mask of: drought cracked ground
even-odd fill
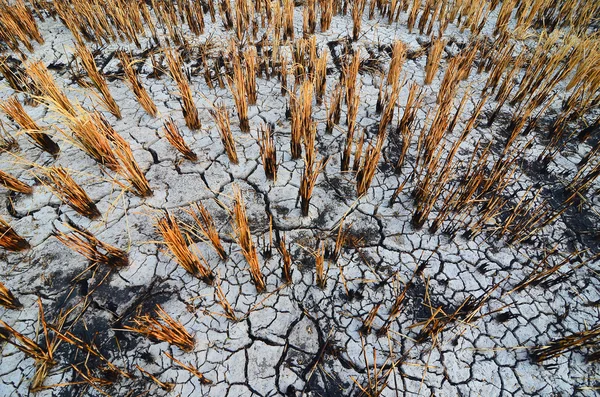
[[[227,30],[219,13],[212,22],[205,1],[204,34],[192,35],[187,24],[177,26],[187,43],[180,48],[202,127],[194,132],[186,127],[177,88],[156,40],[146,33],[139,46],[122,40],[89,45],[122,115],[119,120],[103,108],[86,72],[76,63],[74,35],[61,20],[43,12],[35,18],[45,42],[26,52],[28,61],[40,59],[71,101],[90,111],[97,108],[129,145],[154,194],[142,198],[127,189],[127,183],[76,145],[65,119],[54,107],[35,103],[35,96],[15,92],[4,78],[1,100],[17,95],[28,113],[61,147],[57,157],[41,151],[23,133],[16,133],[19,149],[0,153],[1,169],[34,187],[31,195],[0,190],[0,214],[32,247],[24,252],[0,251],[1,281],[24,306],[19,310],[0,307],[1,320],[45,348],[59,333],[76,336],[94,349],[59,340],[50,369],[37,396],[112,395],[229,396],[488,395],[593,395],[600,383],[598,363],[591,358],[598,346],[582,346],[539,361],[539,347],[574,333],[597,329],[600,297],[598,270],[599,182],[593,182],[575,203],[563,209],[568,184],[600,137],[596,129],[588,141],[566,140],[543,167],[537,159],[547,146],[547,132],[570,93],[567,78],[554,87],[531,131],[515,138],[515,158],[504,185],[487,196],[506,200],[501,210],[481,221],[481,207],[464,207],[445,218],[437,231],[429,227],[445,206],[451,187],[469,174],[471,156],[490,144],[487,174],[504,153],[511,118],[520,105],[506,103],[490,126],[487,121],[498,105],[492,94],[482,109],[476,125],[457,149],[451,176],[423,227],[414,224],[415,196],[423,178],[421,129],[426,133],[437,108],[436,99],[450,61],[478,39],[492,43],[500,5],[490,12],[477,37],[455,20],[445,30],[440,69],[429,86],[423,83],[431,36],[407,28],[410,8],[391,24],[378,8],[371,19],[367,4],[358,40],[352,40],[351,2],[345,15],[335,14],[327,32],[315,31],[317,53],[328,53],[325,104],[313,104],[312,118],[317,122],[316,158],[329,159],[315,186],[307,216],[302,216],[298,195],[306,162],[291,157],[290,93],[282,94],[279,74],[259,67],[256,105],[249,105],[250,133],[241,133],[231,92],[217,74],[226,74],[230,39],[236,30]],[[356,139],[365,130],[365,147],[376,140],[381,117],[377,102],[396,39],[408,46],[396,109],[373,180],[364,196],[356,196],[356,172],[339,170],[346,143],[346,101],[342,105],[341,122],[329,133],[325,131],[331,94],[351,54],[361,54]],[[153,225],[169,211],[185,226],[194,223],[185,209],[200,201],[212,215],[227,256],[221,260],[209,242],[190,234],[192,251],[206,260],[217,279],[212,286],[183,270]],[[451,116],[468,90],[462,114],[440,144],[443,160],[461,135],[479,103],[490,72],[477,70],[487,55],[482,46],[477,53],[468,78],[458,83]],[[127,251],[128,265],[117,268],[91,262],[56,240],[56,230],[65,231],[67,223],[89,231],[102,241]],[[37,361],[6,341],[0,351],[0,396],[28,396]],[[41,168],[63,165],[92,199],[102,216],[92,221],[65,204],[42,182]],[[154,313],[158,304],[193,336],[196,344],[191,351],[128,330],[136,316]],[[234,187],[241,190],[266,289],[259,294],[233,230]],[[517,241],[500,232],[523,197],[550,206],[552,219]],[[141,81],[159,110],[156,118],[144,112],[126,83],[116,50],[130,50]],[[410,83],[423,88],[423,99],[411,127],[414,131],[402,167],[396,167],[404,143],[395,126],[406,110]],[[228,108],[239,164],[230,162],[210,111],[219,102]],[[276,182],[266,179],[258,138],[262,124],[272,124],[278,163]],[[165,138],[162,123],[171,116],[198,161],[186,160]],[[258,26],[254,38],[249,28],[239,46],[257,45],[261,55],[272,49],[271,30]],[[531,58],[541,31],[534,26],[514,38],[514,57],[524,47]],[[570,123],[566,135],[579,132],[598,117],[594,107]],[[283,256],[278,248],[284,237],[292,259],[291,282],[285,283]],[[303,4],[294,8],[296,42],[302,38]],[[228,316],[215,290],[219,284],[234,313]],[[158,38],[166,49],[170,33],[157,22]],[[292,66],[291,40],[278,48]],[[5,61],[15,72],[21,63],[14,52]],[[3,126],[18,132],[17,125],[3,113]],[[50,331],[42,332],[38,301]],[[290,71],[286,88],[294,91],[294,76]],[[156,22],[155,8],[150,7],[151,18]],[[184,364],[203,374],[197,377]],[[339,236],[341,251],[334,250]],[[210,71],[210,88],[204,71]]]

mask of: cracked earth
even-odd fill
[[[599,363],[586,363],[584,350],[575,350],[539,364],[532,360],[529,349],[597,324],[600,298],[597,260],[580,267],[570,260],[556,276],[560,282],[532,285],[513,291],[550,249],[556,248],[552,265],[574,252],[598,253],[598,196],[561,214],[555,221],[525,241],[512,245],[485,232],[469,238],[465,229],[453,234],[443,227],[436,233],[412,227],[414,180],[408,179],[417,153],[416,134],[402,170],[396,171],[397,147],[389,136],[368,194],[357,198],[353,172],[340,173],[340,157],[344,148],[345,124],[325,134],[326,105],[313,105],[313,117],[318,123],[316,153],[329,160],[315,187],[308,216],[301,216],[298,193],[304,163],[290,156],[289,96],[281,96],[278,78],[257,77],[258,103],[249,107],[250,133],[241,133],[229,89],[207,86],[192,52],[184,57],[202,126],[197,132],[185,127],[176,85],[163,63],[165,74],[155,73],[149,54],[157,45],[149,38],[138,47],[122,42],[90,47],[123,116],[120,121],[100,107],[90,87],[82,87],[74,61],[73,35],[60,21],[50,18],[37,22],[44,39],[28,57],[42,60],[69,98],[88,109],[98,108],[130,146],[154,193],[144,199],[120,188],[109,174],[82,150],[61,138],[58,129],[68,130],[47,107],[26,105],[26,111],[57,138],[61,151],[57,159],[38,149],[23,135],[18,135],[19,151],[0,154],[1,168],[34,187],[32,196],[0,190],[1,214],[32,247],[22,254],[0,250],[1,280],[23,304],[23,310],[0,309],[1,319],[31,339],[38,335],[38,297],[49,323],[62,311],[77,307],[79,318],[70,331],[95,345],[109,361],[131,375],[97,389],[83,383],[71,364],[82,365],[87,356],[64,342],[55,353],[57,363],[50,371],[39,396],[111,395],[226,396],[356,396],[378,370],[387,377],[382,396],[409,395],[592,395],[599,382]],[[376,61],[359,73],[361,97],[357,123],[370,139],[376,133],[380,115],[375,111],[382,71],[388,69],[390,45],[399,38],[415,53],[430,39],[406,28],[404,15],[394,24],[364,17],[360,39],[351,43],[352,18],[336,15],[328,32],[316,32],[318,50],[329,51],[326,99],[340,76],[339,58],[345,45]],[[214,218],[228,257],[222,261],[207,241],[194,244],[213,269],[239,321],[226,319],[212,287],[188,274],[167,251],[152,223],[166,209],[189,223],[184,208],[201,201]],[[503,193],[507,197],[519,197],[531,187],[544,187],[544,198],[553,199],[592,144],[568,145],[541,174],[526,161],[519,162],[518,177]],[[98,239],[128,252],[129,266],[117,269],[95,267],[52,236],[67,222],[91,231]],[[64,165],[97,205],[103,217],[92,221],[75,212],[35,178],[36,166]],[[158,304],[192,334],[197,344],[191,353],[123,329],[137,313],[151,313]],[[258,294],[239,246],[233,237],[230,212],[235,184],[242,191],[267,290]],[[0,396],[27,396],[35,362],[8,343],[0,351]],[[451,24],[443,36],[449,39],[434,83],[424,87],[425,100],[416,117],[419,130],[434,103],[448,58],[469,42],[471,36]],[[139,106],[125,82],[115,50],[130,49],[143,82],[160,113],[154,119]],[[456,319],[433,338],[420,338],[423,324],[437,308],[451,314],[468,298],[485,298],[484,303],[473,320]],[[232,130],[240,160],[238,165],[230,163],[208,109],[222,101],[232,114]],[[262,123],[273,124],[279,164],[276,183],[266,179],[257,138]],[[466,161],[478,141],[492,142],[505,136],[506,121],[495,122],[490,128],[482,121],[468,137],[457,157]],[[316,284],[315,253],[320,246],[333,247],[341,224],[348,236],[337,260],[326,260],[326,285],[322,289]],[[206,18],[205,34],[189,37],[192,48],[211,41],[214,55],[225,48],[232,32]],[[199,161],[187,161],[165,139],[161,126],[168,116],[176,122]],[[426,54],[407,59],[402,71],[408,81],[423,82]],[[275,245],[285,235],[293,259],[291,284],[282,281],[282,258]],[[384,334],[376,331],[388,322],[390,309],[403,286],[408,285],[403,308]],[[460,86],[458,98],[469,85],[475,94],[483,89],[488,74],[474,72]],[[166,356],[165,352],[195,368],[213,383],[206,384]],[[455,139],[480,99],[474,95],[450,140]],[[536,139],[523,157],[535,159],[545,145]],[[136,370],[136,365],[174,388],[165,391],[148,376]],[[296,34],[301,37],[302,7],[296,7]],[[5,100],[15,93],[3,80],[0,98]],[[398,111],[401,116],[409,85],[400,91]],[[374,314],[372,330],[363,329],[368,314]],[[493,13],[481,34],[492,34]],[[510,118],[511,107],[505,105],[498,119]],[[492,100],[483,108],[482,119],[495,108]],[[406,186],[392,203],[389,199],[404,181]],[[10,130],[15,126],[3,113],[1,122]],[[549,112],[559,112],[558,99]]]

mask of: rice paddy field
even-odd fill
[[[589,0],[139,0],[0,0],[0,396],[322,396],[593,396],[600,387],[600,3]]]

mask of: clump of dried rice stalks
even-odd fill
[[[439,67],[444,47],[445,47],[445,40],[440,38],[435,38],[431,44],[429,48],[425,69],[425,78],[424,83],[427,85],[431,84]]]
[[[5,249],[11,251],[19,252],[30,248],[30,244],[23,238],[15,232],[12,228],[5,220],[0,217],[0,247]]]
[[[21,193],[26,194],[31,194],[33,191],[32,187],[19,180],[15,177],[11,175],[0,170],[0,185],[4,186],[7,189],[12,191]]]
[[[165,216],[156,221],[155,226],[157,230],[163,238],[165,243],[180,265],[190,274],[204,281],[208,284],[212,284],[214,280],[213,273],[205,259],[201,255],[201,259],[191,251],[188,245],[190,239],[187,235],[184,237],[179,226],[176,218],[165,210]]]
[[[235,313],[233,308],[227,299],[226,295],[222,289],[220,279],[215,284],[215,299],[218,304],[222,307],[225,312],[225,317],[234,322],[236,322],[239,320]]]
[[[358,37],[361,31],[362,19],[367,1],[365,0],[355,0],[352,4],[352,11],[353,29],[353,33],[352,37],[354,41],[358,40]]]
[[[359,197],[365,194],[370,186],[377,169],[378,162],[383,148],[383,144],[385,140],[385,133],[380,133],[374,146],[371,142],[368,146],[363,157],[362,163],[357,173],[357,193]]]
[[[192,217],[195,222],[197,227],[192,227],[191,232],[198,234],[202,237],[210,241],[215,250],[221,259],[225,259],[228,255],[222,245],[220,237],[212,216],[202,203],[198,202],[192,205],[193,208],[187,210],[186,212]]]
[[[279,241],[278,250],[281,255],[283,263],[283,267],[282,278],[286,284],[291,284],[292,280],[292,271],[291,267],[292,263],[292,258],[288,247],[286,243],[285,235],[283,235]]]
[[[416,119],[417,112],[420,108],[423,100],[422,89],[416,83],[412,83],[409,89],[409,92],[403,114],[399,121],[396,129],[396,133],[399,133],[402,138],[402,146],[396,167],[399,171],[403,164],[414,132],[413,125]]]
[[[73,139],[64,132],[60,130],[66,138],[73,142],[97,162],[113,171],[118,171],[120,167],[117,157],[110,144],[113,135],[117,134],[104,117],[99,112],[95,111],[91,113],[83,112],[81,116],[77,117],[68,118],[67,123],[75,139]]]
[[[20,333],[0,319],[0,340],[9,343],[22,352],[35,360],[35,373],[31,381],[30,390],[35,393],[43,388],[43,383],[52,367],[56,364],[54,357],[54,353],[61,342],[56,335],[50,337],[48,327],[44,317],[42,305],[40,300],[38,300],[39,310],[39,320],[45,340],[45,347],[41,346],[38,342]],[[57,328],[61,328],[67,316],[58,319],[58,324]]]
[[[348,64],[344,65],[343,70],[344,77],[343,80],[346,86],[346,91],[347,115],[346,119],[348,127],[346,139],[346,151],[344,154],[342,164],[342,171],[348,170],[349,154],[353,139],[356,125],[356,117],[357,117],[360,100],[360,86],[358,80],[358,74],[360,66],[360,52],[358,49],[353,55]]]
[[[315,61],[314,70],[314,81],[317,106],[322,104],[326,89],[327,63],[328,52],[323,51],[322,55]]]
[[[214,107],[215,108],[210,110],[210,112],[217,125],[220,136],[224,147],[230,161],[235,164],[238,164],[238,159],[235,145],[235,141],[232,134],[231,130],[229,117],[229,113],[224,104],[219,104]]]
[[[389,68],[387,78],[387,84],[390,85],[396,84],[399,80],[403,65],[406,59],[407,45],[400,40],[396,40],[393,45],[392,50],[392,54]]]
[[[179,129],[171,117],[164,122],[164,132],[165,136],[169,142],[175,148],[187,159],[191,161],[197,161],[197,156],[189,147],[185,142],[183,138]]]
[[[248,100],[248,104],[255,105],[257,101],[257,95],[256,76],[258,71],[257,68],[257,52],[256,47],[252,46],[244,53],[244,59],[246,68],[245,79],[247,96]]]
[[[113,114],[117,119],[121,119],[121,114],[120,109],[110,92],[108,85],[103,75],[99,71],[92,54],[84,44],[77,45],[75,54],[80,59],[82,64],[94,86],[100,93],[102,97],[102,101],[111,114]]]
[[[276,181],[277,173],[277,156],[272,127],[270,124],[262,124],[259,133],[259,138],[258,142],[260,149],[263,166],[266,176],[270,180]]]
[[[12,151],[19,148],[19,146],[16,140],[6,129],[3,122],[0,119],[0,151]]]
[[[247,0],[234,0],[235,10],[235,30],[237,39],[240,41],[243,39],[245,34],[249,31],[250,25],[250,12]]]
[[[246,210],[241,191],[238,186],[234,186],[234,191],[233,228],[236,239],[249,266],[251,275],[258,292],[263,292],[266,288],[266,284],[259,265],[257,251],[253,241],[246,213]]]
[[[38,147],[54,156],[56,156],[60,151],[59,146],[52,140],[48,134],[41,132],[41,129],[33,119],[28,115],[23,107],[16,97],[12,97],[0,104],[0,108],[12,119],[18,124],[21,128],[33,141]]]
[[[321,32],[325,32],[330,28],[332,19],[333,13],[334,2],[329,0],[319,0],[320,12],[321,10],[320,19],[320,24]]]
[[[75,108],[61,89],[57,85],[50,73],[41,61],[26,63],[24,66],[26,72],[33,82],[37,90],[43,94],[41,100],[45,102],[49,106],[53,105],[56,109],[64,115],[73,117],[76,116]]]
[[[67,247],[83,256],[94,265],[99,264],[108,266],[112,268],[124,267],[128,265],[128,256],[126,252],[109,244],[103,242],[96,238],[93,234],[88,231],[65,224],[70,233],[65,233],[61,231],[57,230],[53,233],[56,238]]]
[[[201,125],[198,112],[193,100],[192,93],[189,83],[189,77],[183,72],[183,62],[180,54],[175,50],[169,49],[164,51],[170,71],[173,78],[177,84],[182,100],[182,110],[186,124],[192,131],[201,128]]]
[[[14,91],[19,92],[26,92],[32,94],[28,91],[36,90],[32,87],[29,87],[27,80],[27,78],[24,74],[21,64],[9,63],[9,56],[0,57],[0,73],[5,79],[7,83]]]
[[[302,152],[302,139],[305,134],[305,132],[312,128],[312,111],[313,85],[311,81],[307,80],[301,85],[299,97],[294,93],[290,93],[291,130],[291,139],[290,143],[291,155],[293,159],[301,158]]]
[[[294,0],[283,0],[283,18],[284,40],[294,40],[294,8],[295,4]]]
[[[22,54],[19,47],[19,41],[25,46],[28,51],[33,51],[31,40],[34,40],[41,44],[45,42],[40,33],[33,15],[29,9],[25,4],[23,0],[17,0],[12,2],[4,1],[0,4],[0,24],[2,27],[2,31],[0,31],[0,38],[7,47],[14,51]]]
[[[233,69],[233,76],[228,76],[227,79],[228,85],[233,97],[237,109],[240,126],[240,130],[243,132],[250,132],[250,127],[248,117],[248,97],[246,79],[243,72],[239,55],[238,56],[237,48],[233,42],[232,42],[230,51]]]
[[[128,325],[124,326],[124,329],[141,334],[148,338],[171,344],[178,347],[184,351],[189,352],[193,350],[195,346],[195,339],[185,328],[181,323],[173,319],[164,311],[160,305],[156,305],[156,312],[157,318],[150,317],[149,315],[138,315],[132,319],[134,325],[130,326]]]
[[[139,167],[135,159],[128,143],[119,135],[115,133],[115,134],[112,138],[114,145],[114,152],[120,163],[119,171],[129,182],[134,189],[136,194],[141,197],[146,197],[152,195],[153,192],[144,174]]]
[[[304,6],[303,15],[303,33],[305,37],[306,37],[315,33],[316,25],[316,0],[307,0]]]
[[[96,219],[102,215],[94,203],[82,187],[78,185],[64,168],[55,166],[41,169],[41,174],[47,179],[41,179],[41,182],[51,189],[54,194],[64,203],[68,205],[78,213],[91,219]]]
[[[143,109],[149,114],[155,118],[158,112],[155,104],[149,95],[149,94],[140,81],[136,72],[132,66],[132,62],[130,56],[126,52],[122,51],[118,55],[124,71],[125,76],[133,92]]]
[[[327,117],[325,133],[332,133],[334,125],[339,124],[341,116],[341,106],[343,95],[343,91],[341,85],[337,84],[331,94],[327,110]]]
[[[302,174],[299,194],[301,198],[301,212],[303,216],[308,216],[312,194],[318,177],[325,167],[327,162],[327,160],[320,159],[315,165],[313,161],[307,161],[305,156],[305,166]]]
[[[222,0],[219,2],[220,6],[220,10],[222,18],[222,20],[225,30],[229,30],[233,28],[234,25],[232,15],[231,2],[226,0]]]
[[[23,306],[19,301],[5,285],[0,281],[0,305],[5,307],[5,308],[17,310],[15,309],[21,309]]]
[[[547,345],[536,347],[529,352],[534,361],[538,363],[552,359],[570,351],[583,347],[592,345],[596,343],[600,340],[600,324],[590,329],[572,334],[561,338],[550,341]]]
[[[388,101],[386,102],[382,112],[378,129],[378,134],[386,134],[388,125],[392,121],[397,101],[399,96],[400,88],[400,84],[397,80],[392,87],[392,91],[388,96],[386,89],[386,94],[384,100]]]
[[[344,229],[345,216],[339,221],[338,232],[336,238],[335,244],[333,250],[327,249],[325,254],[328,260],[332,262],[337,262],[341,254],[342,249],[345,243],[348,238],[349,232],[349,227]]]

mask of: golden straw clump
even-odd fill
[[[446,43],[444,39],[439,38],[435,38],[431,44],[429,48],[425,69],[425,77],[424,84],[428,85],[432,82],[439,67],[444,47]]]
[[[56,156],[60,151],[59,146],[52,140],[48,134],[44,133],[34,120],[30,117],[16,97],[12,97],[7,100],[0,103],[0,108],[13,120],[18,124],[21,128],[32,140],[38,147],[54,156]]]
[[[128,256],[125,251],[103,242],[96,238],[91,232],[68,225],[64,225],[70,233],[66,233],[58,230],[54,232],[54,236],[67,247],[83,256],[93,264],[99,264],[108,266],[112,268],[124,267],[128,265]]]
[[[367,0],[355,0],[352,4],[352,10],[353,30],[352,37],[354,41],[358,40],[359,35],[361,30],[362,20],[363,15]]]
[[[236,239],[249,266],[251,275],[258,292],[263,292],[266,288],[266,284],[259,265],[258,258],[258,254],[254,243],[252,237],[246,213],[246,210],[241,191],[238,186],[234,186],[233,228]]]
[[[233,41],[231,45],[230,53],[233,70],[233,76],[227,76],[227,82],[235,103],[238,114],[240,129],[243,132],[250,132],[250,127],[248,117],[248,94],[247,90],[248,86],[246,77],[243,72],[240,57],[237,50],[237,47]]]
[[[4,186],[7,189],[12,191],[21,193],[26,194],[31,194],[33,191],[32,187],[21,181],[15,177],[5,172],[0,170],[0,185]]]
[[[41,330],[46,338],[45,346],[28,337],[17,331],[2,320],[0,320],[0,340],[9,343],[22,352],[35,360],[35,372],[31,381],[30,390],[35,393],[43,388],[43,383],[52,367],[57,364],[54,358],[54,352],[60,343],[56,335],[49,339],[48,332],[48,327],[44,317],[41,303],[38,299],[39,309],[39,321],[41,326]],[[62,327],[64,320],[58,320],[58,328]]]
[[[106,107],[117,119],[121,119],[121,114],[120,109],[110,92],[108,85],[104,77],[100,72],[97,67],[94,57],[88,48],[83,44],[78,44],[75,53],[80,60],[90,79],[95,87],[101,94],[103,103]]]
[[[165,215],[156,221],[155,226],[157,230],[161,235],[165,244],[176,259],[179,265],[183,267],[190,274],[204,281],[208,284],[212,284],[214,279],[213,273],[205,259],[201,256],[199,257],[191,251],[188,245],[190,241],[189,235],[184,236],[175,217],[166,210]]]
[[[125,325],[124,329],[141,334],[148,338],[168,343],[177,347],[186,352],[192,352],[195,346],[195,339],[185,328],[181,323],[175,320],[167,314],[161,306],[157,305],[155,311],[157,317],[152,317],[148,315],[137,315],[132,319],[133,325]]]
[[[0,281],[0,305],[6,308],[15,310],[23,307],[19,301],[7,287]]]
[[[252,46],[245,51],[244,55],[244,59],[246,68],[245,79],[247,96],[248,100],[248,104],[255,105],[257,101],[257,93],[256,76],[258,71],[257,58],[258,58],[257,53],[256,47]]]
[[[120,167],[118,159],[111,145],[111,137],[116,134],[112,127],[104,117],[97,111],[90,113],[83,111],[81,115],[77,117],[68,118],[66,123],[71,131],[72,137],[65,132],[60,130],[67,140],[71,140],[74,144],[84,151],[98,163],[108,168],[113,171],[118,171]]]
[[[407,45],[400,40],[396,40],[392,47],[392,54],[386,82],[388,85],[392,85],[398,82],[400,78],[400,74],[402,70],[403,65],[406,59]]]
[[[322,33],[330,29],[333,13],[334,2],[330,0],[319,0],[320,12],[321,12],[320,17],[320,27]]]
[[[299,194],[301,198],[301,212],[303,216],[308,216],[312,194],[318,177],[325,167],[327,161],[322,159],[315,164],[314,161],[305,156],[304,163],[305,165],[302,173]]]
[[[14,230],[5,220],[0,217],[0,247],[10,251],[18,252],[26,250],[30,248],[30,244],[22,237],[14,231]]]
[[[155,104],[147,91],[142,84],[136,72],[132,66],[133,64],[129,55],[122,50],[118,55],[122,65],[126,79],[130,87],[137,99],[139,103],[146,112],[155,118],[158,112]]]
[[[64,115],[73,117],[77,116],[73,105],[61,89],[57,85],[49,71],[41,61],[36,61],[25,63],[24,67],[27,74],[33,82],[37,90],[43,94],[40,100],[46,103],[46,105],[51,106]]]
[[[130,146],[119,134],[115,133],[112,137],[114,152],[119,161],[120,166],[117,171],[130,182],[130,187],[134,189],[135,194],[141,197],[147,197],[152,195],[153,193],[149,183],[134,157]]]
[[[369,144],[364,154],[362,162],[357,173],[357,192],[359,197],[365,194],[370,186],[377,169],[378,162],[382,151],[385,138],[385,133],[380,133],[375,144],[369,143]]]
[[[182,101],[182,109],[186,125],[192,130],[196,130],[201,128],[201,123],[199,117],[198,111],[194,103],[189,81],[189,76],[186,75],[183,70],[183,61],[178,51],[171,49],[165,50],[165,54],[171,75],[177,84]]]
[[[163,129],[165,136],[171,145],[176,149],[187,159],[194,162],[198,160],[197,156],[189,147],[185,142],[183,138],[179,129],[175,123],[172,118],[168,118],[164,123],[164,129]]]
[[[277,154],[272,126],[269,124],[262,124],[259,131],[259,139],[258,141],[260,149],[262,162],[266,177],[271,180],[276,181],[277,175]]]
[[[212,216],[203,204],[199,202],[192,204],[191,208],[186,211],[192,218],[195,222],[195,227],[191,227],[190,231],[195,234],[211,242],[213,247],[221,259],[227,259],[227,254],[224,248],[223,248],[219,234]]]
[[[235,145],[235,141],[232,135],[228,111],[224,104],[218,104],[210,112],[218,128],[222,143],[230,161],[234,164],[238,164],[238,158]]]
[[[325,251],[325,245],[321,245],[323,246],[317,248],[314,254],[315,260],[316,282],[317,286],[322,289],[325,289],[327,285],[327,267],[325,264],[325,257],[324,259]]]
[[[294,8],[295,4],[294,0],[283,0],[283,18],[284,40],[294,40]]]
[[[49,187],[56,196],[64,203],[68,205],[78,213],[91,219],[96,219],[102,215],[94,203],[82,187],[78,185],[64,168],[53,166],[54,167],[42,168],[40,171],[45,178],[41,179],[42,183]]]
[[[222,307],[225,312],[225,317],[234,322],[236,322],[239,320],[236,315],[234,310],[227,298],[221,286],[221,281],[219,279],[215,286],[215,299],[218,304]]]
[[[292,158],[295,159],[300,158],[302,154],[302,139],[306,131],[309,131],[312,126],[312,111],[313,89],[313,85],[310,80],[306,80],[300,88],[299,94],[291,92],[290,97],[291,127],[291,137],[290,146]]]
[[[322,104],[326,89],[327,65],[328,52],[323,51],[322,55],[315,61],[314,84],[315,88],[316,100],[318,106]]]
[[[280,240],[277,248],[282,258],[283,265],[282,274],[283,281],[287,284],[291,284],[292,280],[292,258],[287,245],[286,244],[286,239],[284,234]]]
[[[2,30],[0,33],[0,38],[12,51],[23,54],[19,47],[19,40],[29,52],[34,50],[31,40],[34,40],[43,45],[44,40],[40,33],[36,22],[32,13],[23,0],[16,0],[11,2],[3,1],[0,5],[0,23],[2,26]]]

